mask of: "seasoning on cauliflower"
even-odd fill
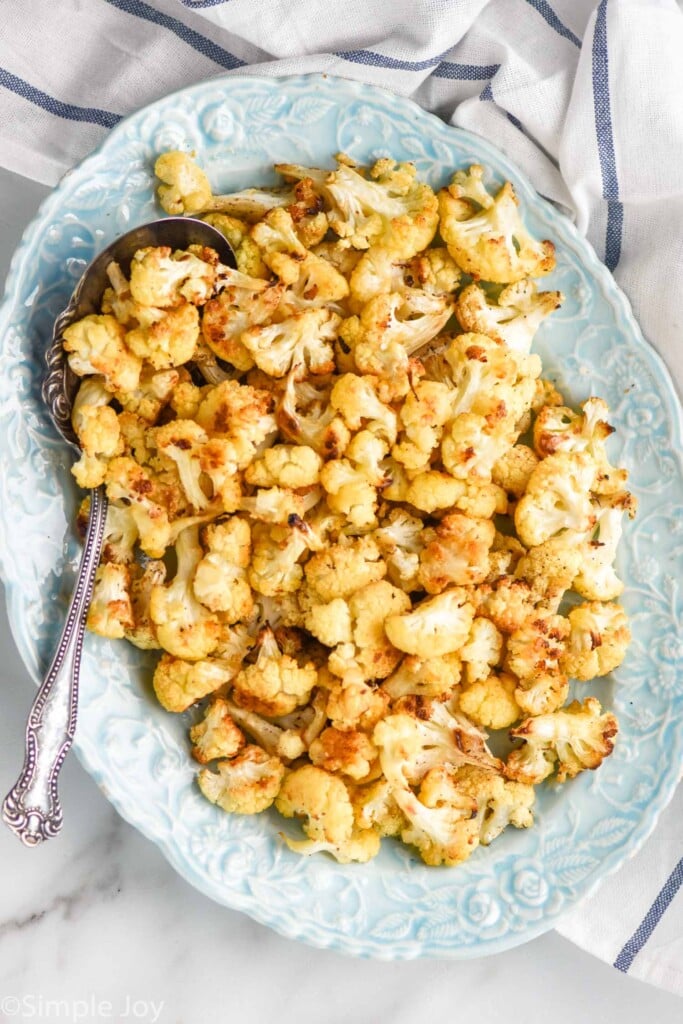
[[[201,327],[203,339],[215,355],[231,364],[241,371],[246,371],[255,365],[252,355],[241,342],[241,335],[249,328],[256,327],[270,320],[280,303],[284,289],[282,284],[257,278],[226,268],[221,275],[221,289],[218,295],[208,301],[203,308]]]
[[[195,355],[199,333],[199,318],[196,306],[188,302],[184,302],[162,313],[164,314],[146,326],[140,326],[128,331],[125,337],[126,345],[138,357],[149,362],[157,371],[179,366],[191,360]]]
[[[340,730],[329,726],[314,740],[309,749],[309,756],[313,764],[333,773],[339,772],[359,782],[366,780],[376,766],[377,758],[377,751],[369,737],[359,730]]]
[[[534,787],[519,782],[509,781],[502,776],[468,765],[460,767],[454,774],[454,783],[460,791],[474,798],[477,804],[477,820],[479,827],[479,838],[482,845],[489,845],[510,824],[518,828],[528,828],[534,823],[532,809],[535,799]]]
[[[342,417],[347,427],[354,432],[366,429],[384,438],[389,444],[393,444],[397,435],[397,416],[390,406],[379,400],[376,389],[378,380],[372,376],[364,376],[353,373],[346,373],[336,379],[330,395],[330,404]]]
[[[460,268],[475,279],[506,284],[517,282],[524,278],[542,276],[552,271],[555,265],[554,247],[551,241],[537,241],[527,230],[519,214],[518,203],[512,184],[508,180],[493,198],[483,184],[483,168],[473,164],[468,172],[457,171],[449,187],[440,191],[438,196],[440,217],[439,230],[450,254]]]
[[[512,751],[507,760],[505,771],[508,778],[531,785],[536,785],[556,771],[556,779],[560,783],[586,769],[594,770],[612,753],[618,729],[615,715],[603,712],[599,701],[591,696],[582,702],[574,701],[565,708],[552,713],[527,719],[511,731],[511,738],[523,740],[523,746]]]
[[[207,551],[198,563],[193,582],[194,593],[200,602],[212,611],[222,613],[222,620],[230,624],[249,617],[253,609],[253,599],[247,576],[251,552],[251,540],[249,522],[234,515],[228,520],[207,526],[204,532],[204,543]]]
[[[149,367],[143,367],[137,388],[129,392],[115,392],[114,396],[124,410],[135,414],[150,424],[156,423],[162,410],[170,403],[174,393],[181,381],[181,375],[184,371],[174,368],[157,371]]]
[[[421,380],[416,383],[406,396],[400,411],[401,437],[392,450],[393,457],[411,470],[420,470],[428,467],[433,453],[440,443],[444,426],[452,416],[452,391],[446,384],[437,381]]]
[[[281,652],[274,634],[268,626],[260,632],[258,657],[255,663],[243,666],[233,682],[233,697],[236,703],[242,707],[269,716],[285,715],[306,704],[318,679],[316,666],[310,661],[300,665],[295,658]]]
[[[198,539],[198,528],[194,526],[183,529],[176,540],[177,564],[176,574],[168,585],[153,587],[150,602],[150,613],[160,643],[165,650],[175,657],[189,661],[204,659],[215,649],[219,641],[220,625],[216,615],[200,604],[194,594],[193,581],[198,566],[204,555]]]
[[[461,672],[461,660],[457,654],[451,653],[438,657],[419,658],[413,655],[406,655],[391,676],[383,681],[382,687],[394,701],[406,696],[413,695],[425,697],[445,698],[451,696],[460,680]]]
[[[532,449],[523,444],[515,444],[506,451],[492,467],[492,481],[505,490],[511,498],[518,499],[522,497],[526,490],[531,476],[539,461]]]
[[[383,579],[387,572],[387,566],[381,558],[380,550],[376,542],[368,536],[351,539],[345,543],[333,544],[328,548],[313,555],[305,565],[304,571],[309,588],[316,593],[322,602],[329,602],[338,597],[347,598],[361,587],[378,580]]]
[[[625,610],[618,604],[593,601],[583,603],[571,609],[568,615],[570,631],[561,659],[562,670],[570,677],[583,681],[607,675],[623,662],[631,635]]]
[[[312,487],[319,482],[322,459],[312,448],[304,445],[292,445],[278,444],[269,448],[248,466],[245,475],[246,482],[253,486],[262,487],[271,487],[276,486],[292,489]]]
[[[117,414],[109,404],[112,396],[104,387],[103,377],[86,378],[81,384],[74,400],[72,411],[72,425],[80,443],[82,454],[78,461],[72,465],[71,471],[80,487],[87,489],[98,487],[104,482],[108,463],[112,458],[123,453],[124,448]]]
[[[400,832],[403,842],[416,847],[425,863],[434,866],[454,866],[466,860],[474,851],[479,843],[479,824],[477,816],[477,803],[474,798],[462,792],[455,780],[455,774],[449,766],[438,765],[427,772],[421,784],[417,795],[407,787],[396,787],[393,791],[393,797],[410,824]]]
[[[241,334],[240,342],[248,350],[257,366],[272,377],[280,378],[290,372],[302,378],[309,374],[324,375],[334,371],[334,354],[331,342],[336,338],[340,317],[327,309],[309,309],[295,314],[282,321],[263,326],[250,327]]]
[[[203,719],[191,728],[189,734],[190,740],[193,745],[191,754],[199,763],[205,765],[212,761],[224,758],[233,758],[245,744],[245,737],[231,717],[228,703],[224,698],[218,697],[212,700],[205,710]]]
[[[130,582],[130,570],[125,564],[105,563],[97,568],[92,598],[88,609],[87,622],[88,629],[104,637],[115,639],[123,637],[127,628],[133,626],[133,614],[129,592]]]
[[[272,395],[265,391],[232,380],[228,380],[211,388],[202,399],[196,412],[196,421],[211,437],[227,439],[231,444],[237,468],[243,469],[251,461],[261,445],[275,437],[276,425],[272,412],[274,403]]]
[[[358,830],[355,826],[353,811],[348,789],[339,777],[313,765],[305,765],[287,773],[276,800],[276,808],[286,818],[299,817],[304,819],[302,826],[308,840],[296,841],[283,836],[288,847],[297,852],[307,854],[319,851],[329,852],[341,863],[369,860],[379,852],[380,840],[379,833],[372,829]]]
[[[229,682],[233,674],[220,663],[212,660],[189,661],[178,658],[164,652],[155,669],[153,680],[154,691],[161,705],[168,711],[179,713],[185,711],[193,704],[222,687]]]
[[[114,459],[109,463],[105,480],[107,495],[111,503],[121,502],[128,508],[139,535],[140,545],[144,553],[153,558],[161,558],[171,541],[171,529],[166,509],[162,503],[163,495],[150,474],[131,457],[122,456]]]
[[[535,335],[543,320],[562,304],[564,297],[559,291],[538,293],[532,280],[521,280],[502,288],[495,305],[488,301],[487,293],[475,282],[465,287],[458,295],[455,310],[458,319],[465,332],[477,332],[486,335],[518,352],[529,353]]]
[[[605,402],[598,398],[591,398],[581,405],[582,412],[578,414],[563,406],[546,406],[541,409],[534,424],[534,447],[541,458],[560,452],[586,452],[591,458],[595,466],[595,477],[591,489],[598,494],[610,495],[622,490],[629,476],[625,470],[613,467],[610,463],[606,452],[605,441],[615,430],[607,421],[609,411]]]
[[[445,516],[436,527],[423,530],[422,537],[423,547],[419,555],[420,566],[418,574],[418,582],[430,594],[437,594],[452,585],[465,586],[483,582],[489,571],[489,552],[495,536],[495,525],[488,519],[472,519],[456,511]]]
[[[169,151],[159,156],[155,162],[154,173],[161,182],[157,190],[161,206],[169,215],[193,215],[204,210],[210,205],[212,197],[210,184],[207,177],[187,153],[179,151]]]
[[[519,684],[515,692],[515,698],[523,712],[532,715],[540,715],[554,711],[564,703],[568,692],[568,680],[561,668],[561,661],[570,624],[563,616],[540,614],[531,617],[523,626],[508,636],[505,668],[519,678]]]
[[[296,375],[290,373],[277,408],[277,425],[286,439],[312,447],[323,458],[341,458],[350,440],[349,429],[330,403],[331,383],[332,378],[321,378],[302,381],[296,380]]]
[[[623,530],[623,517],[626,513],[631,519],[635,515],[636,501],[632,495],[627,492],[621,492],[616,494],[602,497],[594,503],[595,521],[594,529],[584,540],[582,546],[583,558],[581,568],[573,583],[573,589],[583,597],[589,600],[607,601],[615,599],[622,593],[624,585],[618,576],[613,565]]]
[[[531,474],[525,494],[520,500],[515,511],[514,520],[518,535],[523,544],[530,547],[540,544],[564,529],[586,532],[595,524],[596,519],[590,500],[590,488],[594,475],[594,463],[586,453],[558,453],[543,459]]]
[[[515,571],[515,576],[528,581],[538,595],[547,610],[557,611],[566,591],[570,589],[581,568],[582,560],[582,535],[570,530],[566,530],[531,548],[519,558]]]
[[[200,790],[207,799],[228,813],[247,814],[257,814],[271,806],[278,795],[285,772],[284,765],[278,757],[266,754],[260,747],[247,744],[235,758],[217,761],[214,771],[206,767],[199,772],[197,779]]]
[[[374,781],[355,788],[351,795],[351,799],[356,823],[361,829],[374,829],[382,836],[398,836],[407,825],[407,820],[398,805],[393,795],[393,787],[383,776]]]
[[[385,631],[392,644],[400,650],[424,658],[433,657],[458,651],[468,637],[474,617],[474,609],[467,590],[461,587],[452,587],[435,596],[417,603],[412,610],[402,614],[390,615],[385,622]]]
[[[62,336],[64,349],[68,354],[68,362],[71,369],[78,377],[89,374],[102,375],[108,391],[134,391],[139,383],[143,361],[126,346],[126,330],[112,315],[96,315],[92,314],[71,324],[65,329]]]

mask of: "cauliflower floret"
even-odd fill
[[[451,508],[459,503],[466,490],[465,484],[442,471],[434,469],[418,472],[409,480],[403,481],[394,468],[395,464],[391,467],[392,483],[382,495],[390,500],[405,501],[416,509],[431,514],[440,510]]]
[[[202,489],[200,478],[202,471],[200,456],[202,448],[209,439],[205,431],[193,420],[176,419],[160,427],[153,428],[151,435],[158,451],[175,464],[186,497],[192,507],[199,512],[206,509],[209,504],[209,499]]]
[[[610,412],[605,402],[598,398],[592,398],[583,403],[581,414],[574,413],[571,409],[561,406],[546,406],[541,409],[534,424],[534,447],[541,458],[560,452],[585,452],[590,455],[595,467],[595,478],[592,484],[592,490],[599,494],[611,495],[625,487],[628,475],[626,470],[614,468],[609,462],[604,442],[614,431],[606,419]]]
[[[535,335],[542,321],[562,304],[564,297],[560,291],[538,293],[532,280],[521,280],[504,288],[499,294],[497,304],[490,303],[484,290],[474,282],[461,291],[456,302],[455,312],[464,330],[485,334],[519,352],[528,353]]]
[[[246,814],[258,814],[273,804],[280,790],[285,772],[284,765],[278,757],[267,754],[257,746],[247,744],[237,756],[229,760],[221,760],[215,765],[216,771],[205,768],[200,771],[197,778],[200,790],[207,799],[229,813]]]
[[[346,297],[349,287],[345,278],[328,262],[306,249],[297,235],[291,213],[281,208],[276,208],[266,214],[263,220],[252,228],[251,236],[259,247],[264,261],[284,284],[294,287],[295,293],[302,299],[313,299],[334,303]]]
[[[152,589],[156,586],[163,584],[166,578],[166,566],[161,560],[146,560],[144,568],[135,563],[129,566],[130,572],[129,594],[132,608],[133,624],[125,629],[125,638],[135,646],[143,650],[158,650],[161,646],[158,640],[155,627],[150,616],[150,603]]]
[[[318,483],[322,466],[322,459],[312,448],[305,446],[279,444],[265,450],[261,457],[248,466],[244,478],[251,486],[266,487],[276,486],[293,489],[311,487]]]
[[[474,519],[457,512],[445,516],[435,528],[424,529],[422,536],[423,547],[419,555],[420,565],[418,576],[419,584],[430,594],[438,594],[452,584],[463,586],[482,583],[489,572],[489,552],[495,536],[495,526],[489,519]]]
[[[440,444],[444,426],[452,416],[452,391],[446,384],[428,379],[417,382],[407,395],[400,409],[401,435],[400,440],[392,449],[392,456],[411,470],[418,470],[428,467],[432,453]]]
[[[541,361],[537,355],[525,355],[514,351],[482,334],[471,333],[458,335],[446,347],[443,357],[450,371],[444,373],[446,383],[452,386],[452,415],[472,412],[487,417],[491,423],[503,422],[513,425],[530,409],[536,390],[536,381],[541,371]]]
[[[292,593],[300,587],[303,577],[303,568],[298,561],[308,549],[307,537],[297,526],[255,524],[253,530],[253,552],[248,571],[248,577],[251,587],[260,594],[271,597]]]
[[[444,433],[441,448],[442,461],[449,474],[458,480],[468,481],[474,484],[485,484],[491,481],[493,469],[496,464],[514,442],[515,434],[505,422],[492,425],[486,416],[475,413],[464,413],[455,417]]]
[[[309,705],[287,716],[282,716],[275,720],[268,720],[252,711],[239,707],[229,700],[227,704],[232,718],[247,733],[268,753],[277,755],[287,764],[303,755],[323,729],[326,721],[325,707],[326,697],[323,691],[318,691]]]
[[[533,715],[545,714],[554,711],[564,703],[568,692],[568,679],[560,667],[569,630],[569,622],[563,616],[540,614],[531,617],[522,627],[508,637],[505,668],[519,678],[519,684],[515,692],[515,697],[523,712]]]
[[[233,758],[245,744],[245,736],[231,718],[228,701],[219,697],[211,702],[206,709],[202,720],[191,728],[189,732],[190,741],[193,745],[191,754],[199,763],[205,765],[211,761],[223,758]]]
[[[132,458],[127,456],[121,456],[112,460],[107,468],[106,481],[107,496],[111,502],[123,502],[128,509],[138,532],[142,551],[150,557],[161,558],[171,541],[171,529],[166,509],[162,503],[163,498],[149,473]]]
[[[510,732],[511,738],[523,740],[523,746],[512,751],[508,758],[505,770],[508,778],[535,786],[557,770],[557,782],[563,782],[584,770],[597,768],[613,750],[618,727],[614,714],[604,712],[597,698],[589,697],[582,702],[574,701],[565,708],[553,713],[527,719]]]
[[[384,679],[394,670],[401,656],[388,640],[384,628],[384,622],[389,615],[403,613],[411,608],[410,599],[400,590],[384,580],[379,580],[357,590],[347,599],[351,623],[352,643],[344,643],[330,655],[328,665],[331,672],[342,677],[346,675],[351,665],[362,673],[363,680]]]
[[[321,378],[317,380],[297,381],[294,374],[289,374],[277,411],[277,423],[284,437],[294,442],[310,446],[324,458],[341,458],[350,440],[349,429],[330,403],[330,395],[334,378]]]
[[[193,215],[207,208],[211,202],[211,186],[206,176],[188,154],[180,151],[170,151],[160,155],[155,162],[154,173],[161,182],[157,190],[160,204],[166,213],[173,215]]]
[[[168,711],[180,713],[185,711],[194,703],[212,693],[229,682],[233,674],[220,663],[212,660],[186,661],[164,652],[156,667],[153,678],[154,691],[161,705]]]
[[[563,529],[587,532],[595,523],[596,519],[590,500],[590,489],[595,471],[595,463],[586,453],[559,453],[543,459],[531,474],[525,494],[520,500],[515,511],[515,525],[519,538],[526,547],[539,545]]]
[[[328,726],[312,744],[309,750],[309,755],[313,764],[333,773],[341,773],[359,782],[366,780],[376,766],[377,758],[377,750],[368,736],[359,730],[341,730]]]
[[[521,558],[527,551],[516,538],[497,532],[489,553],[489,574],[486,579],[485,583],[494,583],[501,577],[514,572]]]
[[[346,675],[341,679],[325,671],[324,684],[328,692],[326,711],[327,716],[334,727],[342,730],[357,729],[370,733],[375,725],[386,715],[390,702],[390,697],[382,688],[371,685],[362,679],[362,674],[352,661]]]
[[[204,659],[215,649],[219,641],[220,627],[218,619],[197,601],[192,586],[197,567],[203,556],[203,552],[198,540],[198,528],[194,526],[182,530],[176,542],[177,568],[174,578],[168,585],[153,587],[150,602],[150,613],[161,646],[173,656],[189,661]]]
[[[377,491],[383,489],[390,481],[380,461],[388,454],[388,445],[382,438],[367,429],[356,434],[348,446],[343,459],[327,461],[320,474],[320,481],[327,494],[327,504],[331,510],[346,515],[352,525],[360,529],[370,529],[377,525],[376,512],[378,496]]]
[[[257,660],[254,664],[246,665],[237,675],[233,684],[233,696],[236,703],[242,707],[269,716],[285,715],[306,704],[317,681],[318,675],[315,665],[311,661],[299,666],[295,658],[281,652],[273,631],[268,627],[262,630],[259,638],[260,644]]]
[[[458,655],[451,653],[439,657],[431,658],[421,658],[411,655],[406,655],[394,673],[382,683],[382,687],[394,701],[410,695],[444,698],[452,694],[461,679],[461,662]]]
[[[423,542],[422,534],[423,522],[403,509],[392,509],[380,528],[373,532],[373,536],[379,546],[386,563],[390,582],[399,587],[407,593],[419,589],[418,572],[420,564],[419,557]]]
[[[272,395],[265,391],[230,380],[209,389],[199,405],[196,415],[197,422],[210,436],[228,439],[233,444],[238,468],[243,468],[251,461],[259,446],[271,440],[275,436],[276,424],[272,412],[274,402]]]
[[[419,783],[430,769],[439,766],[457,767],[464,764],[478,765],[486,770],[498,771],[501,766],[500,761],[492,756],[486,745],[484,734],[464,717],[451,712],[446,705],[436,700],[419,696],[409,696],[398,700],[394,713],[385,717],[376,726],[373,733],[373,741],[380,751],[380,762],[384,775],[397,789]]]
[[[469,636],[466,643],[459,652],[459,656],[465,665],[465,680],[468,685],[480,680],[485,680],[489,677],[491,668],[498,665],[501,659],[503,646],[503,637],[492,622],[488,619],[483,617],[476,617],[473,621]]]
[[[509,576],[503,576],[492,584],[484,584],[478,588],[477,597],[478,602],[477,614],[489,618],[501,632],[508,634],[520,629],[534,612],[540,597],[529,582]]]
[[[106,387],[109,391],[131,392],[138,387],[143,361],[126,347],[126,329],[111,315],[89,315],[65,328],[62,336],[64,349],[68,354],[69,366],[75,375],[101,374]]]
[[[479,843],[479,824],[477,816],[477,804],[474,798],[462,792],[455,781],[455,774],[449,767],[440,765],[431,769],[426,775],[416,796],[409,788],[394,788],[393,797],[410,824],[400,832],[403,842],[416,846],[424,862],[433,866],[443,865],[454,866],[466,860],[474,851]]]
[[[385,631],[392,644],[400,650],[424,658],[437,656],[458,651],[468,637],[474,617],[474,609],[469,599],[469,592],[461,587],[453,587],[436,596],[422,601],[415,605],[412,610],[403,614],[391,615],[385,620]]]
[[[155,424],[162,410],[169,404],[175,390],[181,381],[181,373],[185,372],[174,368],[158,371],[144,366],[138,386],[133,392],[115,392],[114,396],[124,410],[137,415],[150,424]]]
[[[489,845],[510,824],[518,828],[527,828],[533,824],[532,808],[535,800],[535,793],[532,786],[517,782],[507,780],[500,775],[487,772],[473,766],[463,766],[454,773],[454,783],[461,792],[474,798],[477,804],[477,820],[479,827],[481,845]]]
[[[627,492],[622,492],[601,498],[592,506],[595,513],[595,526],[592,532],[584,541],[582,545],[583,558],[580,570],[573,582],[573,589],[587,600],[607,601],[615,599],[622,593],[624,586],[613,566],[623,527],[622,520],[625,513],[631,518],[635,515],[636,503],[632,495]]]
[[[523,444],[515,444],[505,452],[492,468],[492,481],[502,488],[513,498],[518,499],[523,495],[527,488],[529,480],[539,461],[532,449]]]
[[[252,355],[241,342],[241,336],[247,329],[256,327],[270,320],[280,303],[284,289],[282,284],[266,281],[227,268],[221,274],[221,291],[216,297],[209,300],[204,307],[201,326],[203,339],[216,356],[228,362],[241,371],[247,371],[255,365]]]
[[[249,522],[233,515],[229,520],[208,525],[204,534],[204,542],[208,550],[197,566],[193,586],[195,596],[212,612],[222,612],[222,620],[230,624],[249,617],[253,610],[253,600],[247,576],[251,552],[251,540]]]
[[[105,563],[97,568],[92,598],[88,609],[87,626],[90,631],[104,637],[115,639],[122,638],[126,629],[133,625],[133,613],[129,594],[130,580],[130,570],[125,564]]]
[[[335,381],[330,396],[330,403],[333,409],[340,413],[348,428],[354,432],[366,429],[383,437],[389,444],[393,444],[397,435],[397,417],[395,412],[386,404],[379,400],[376,389],[377,381],[373,376],[362,376],[352,373],[346,373]]]
[[[191,360],[195,353],[199,336],[199,317],[196,306],[185,302],[165,312],[161,318],[153,322],[148,326],[141,326],[127,332],[125,339],[127,346],[138,358],[148,361],[157,371],[179,366]]]
[[[307,512],[317,504],[321,496],[320,488],[315,488],[302,495],[286,488],[272,487],[270,488],[257,490],[254,495],[242,498],[239,505],[240,510],[248,513],[254,519],[269,523],[281,524],[297,522],[303,518]]]
[[[516,677],[504,672],[492,674],[469,685],[459,694],[458,708],[473,722],[481,727],[494,730],[505,728],[511,725],[521,717],[522,711],[515,698],[515,692],[519,682]]]
[[[295,841],[285,837],[288,847],[296,852],[307,854],[325,850],[330,853],[341,863],[369,860],[379,852],[380,841],[379,834],[373,829],[358,831],[355,827],[353,810],[348,789],[339,777],[313,765],[306,765],[288,773],[276,800],[276,808],[285,818],[304,817],[302,827],[308,839],[303,841]]]
[[[398,292],[417,287],[429,293],[454,292],[462,275],[445,248],[428,249],[409,260],[400,260],[391,249],[373,245],[361,258],[352,270],[350,278],[350,306],[354,312],[360,312],[365,304],[377,295]]]
[[[335,367],[334,353],[331,343],[336,337],[341,317],[327,309],[311,309],[295,314],[280,322],[264,326],[250,327],[241,334],[240,342],[248,350],[257,366],[272,377],[280,378],[290,372],[302,378],[309,374],[322,375],[332,373]]]
[[[356,788],[351,796],[356,824],[362,829],[374,829],[382,836],[397,836],[407,825],[407,820],[394,798],[391,784],[382,776],[375,781]]]
[[[561,658],[562,669],[570,677],[583,681],[606,675],[619,666],[624,659],[631,635],[626,614],[620,605],[595,601],[585,603],[573,608],[568,615],[570,634]]]
[[[198,252],[180,250],[172,251],[169,246],[140,248],[133,256],[130,269],[130,290],[133,300],[144,306],[160,309],[182,306],[187,302],[197,305],[202,304],[211,298],[216,282],[216,253],[209,249],[198,249]]]
[[[353,624],[349,604],[343,599],[338,597],[327,603],[311,602],[306,612],[304,622],[305,628],[322,643],[329,647],[335,647],[340,644],[353,644]]]
[[[71,471],[80,487],[87,489],[98,487],[104,482],[108,463],[112,458],[123,453],[124,448],[118,419],[115,411],[108,404],[112,396],[105,390],[103,378],[95,377],[83,381],[75,398],[72,413],[72,423],[82,450],[81,458],[72,466]]]
[[[131,564],[135,558],[134,548],[138,537],[138,531],[129,508],[116,506],[108,502],[102,545],[101,561],[123,564]],[[90,496],[84,499],[79,508],[77,520],[77,526],[80,537],[85,538],[90,508]]]
[[[304,570],[308,586],[324,602],[329,602],[338,597],[347,598],[357,590],[365,585],[384,578],[387,572],[387,566],[381,558],[379,546],[372,538],[365,536],[349,541],[345,544],[337,543],[313,555],[306,564]]]
[[[365,305],[359,317],[352,317],[344,321],[340,329],[340,336],[351,347],[356,365],[362,373],[386,378],[395,373],[405,375],[409,366],[409,356],[436,336],[453,313],[453,305],[449,295],[431,295],[416,288],[402,292],[376,296]]]
[[[581,568],[583,558],[582,549],[582,536],[573,531],[567,530],[557,534],[523,554],[517,563],[515,571],[516,576],[529,582],[542,600],[545,608],[556,612],[565,593],[571,586]]]
[[[460,268],[474,278],[505,284],[520,281],[524,278],[542,276],[552,271],[555,265],[554,247],[551,241],[538,241],[528,232],[519,215],[517,199],[512,184],[507,181],[493,199],[482,186],[483,167],[472,165],[467,173],[460,171],[456,173],[450,186],[439,192],[439,230],[450,254]]]

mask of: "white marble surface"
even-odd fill
[[[572,1024],[589,1020],[638,1024],[650,1018],[660,1024],[680,1024],[682,1013],[681,1000],[626,977],[551,933],[503,955],[472,962],[421,962],[390,964],[353,960],[286,941],[239,914],[214,905],[179,878],[154,847],[120,819],[73,757],[63,770],[61,788],[66,824],[60,837],[35,850],[25,850],[9,832],[0,829],[0,1021],[159,1021],[163,1024],[194,1024],[239,1013],[240,1024],[260,1024],[277,1018],[279,1024],[370,1022],[374,1024],[473,1019],[484,1022],[524,1018],[526,1024]],[[0,622],[0,651],[4,697],[0,726],[0,796],[10,787],[21,764],[24,723],[33,689],[13,646],[3,607]],[[4,281],[11,253],[46,189],[0,170],[0,282]]]

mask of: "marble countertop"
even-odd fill
[[[62,835],[41,848],[25,850],[9,832],[0,828],[0,1021],[47,1020],[95,1022],[105,1020],[193,1024],[238,1012],[241,1024],[262,1024],[277,1017],[279,1024],[366,1022],[412,1024],[433,1019],[475,1018],[481,1022],[498,1021],[513,996],[510,1020],[523,1011],[526,1024],[573,1024],[590,1019],[635,1024],[651,1018],[659,1024],[678,1024],[682,1016],[680,999],[630,979],[581,951],[553,932],[505,954],[470,962],[379,963],[354,960],[287,941],[241,915],[215,905],[180,879],[155,847],[121,819],[73,757],[62,772],[61,792],[66,824]],[[34,690],[12,643],[3,604],[0,610],[0,649],[4,703],[0,724],[0,792],[5,793],[16,777],[23,755],[23,729]],[[47,189],[0,169],[0,284],[4,279],[12,251]]]

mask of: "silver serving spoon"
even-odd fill
[[[59,772],[72,743],[76,727],[80,663],[87,611],[92,595],[95,574],[100,558],[107,508],[105,489],[101,487],[90,491],[90,509],[85,543],[64,626],[53,659],[31,708],[26,729],[24,764],[18,780],[5,798],[2,809],[3,820],[27,846],[35,846],[58,833],[62,825],[62,812],[57,789]],[[192,218],[168,217],[136,228],[121,236],[94,259],[82,276],[67,307],[56,320],[51,343],[46,355],[47,373],[43,383],[42,394],[55,427],[65,441],[81,453],[71,420],[72,405],[80,382],[68,365],[62,342],[63,331],[71,323],[89,314],[99,313],[102,295],[110,283],[105,270],[115,260],[126,273],[135,251],[147,246],[168,246],[175,250],[198,244],[216,249],[222,263],[231,267],[236,267],[234,252],[223,235],[206,223]]]

